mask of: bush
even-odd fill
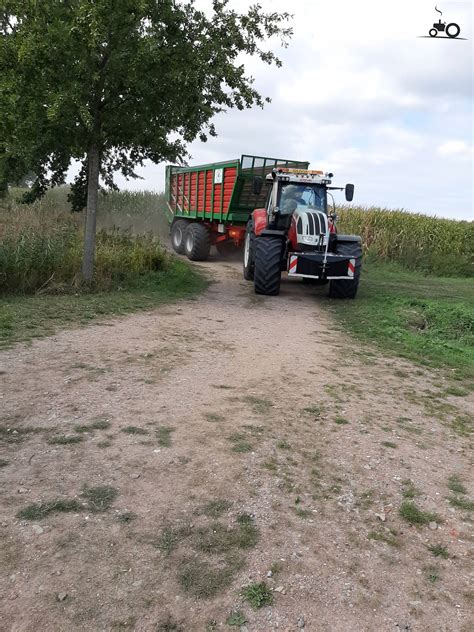
[[[0,293],[30,293],[40,291],[52,292],[77,290],[81,267],[83,243],[82,218],[70,214],[55,212],[51,200],[45,199],[26,207],[10,200],[0,207]],[[166,266],[167,258],[156,238],[150,235],[133,235],[113,229],[108,233],[101,229],[97,235],[96,263],[93,289],[107,290],[120,287],[148,272],[159,270]]]

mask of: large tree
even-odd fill
[[[107,187],[113,187],[113,173],[119,171],[127,177],[134,177],[134,168],[145,160],[178,162],[186,156],[186,144],[198,137],[205,141],[207,135],[216,135],[212,120],[215,114],[229,108],[246,108],[265,103],[244,68],[243,55],[255,55],[265,63],[280,65],[280,61],[266,45],[269,39],[277,37],[284,46],[291,34],[286,13],[265,13],[258,4],[241,14],[229,7],[228,0],[213,0],[207,11],[199,10],[191,0],[0,0],[0,180],[15,181],[30,170],[37,175],[29,197],[41,196],[47,188],[63,182],[72,159],[80,161],[82,168],[72,187],[72,201],[76,208],[86,207],[83,278],[90,281],[93,274],[97,203],[100,178]]]

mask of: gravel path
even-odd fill
[[[471,630],[472,590],[472,522],[467,499],[473,499],[468,436],[462,434],[467,416],[474,413],[473,398],[446,395],[447,377],[365,348],[338,330],[324,306],[323,294],[300,283],[284,281],[280,297],[257,297],[234,262],[201,264],[214,281],[207,292],[197,299],[69,331],[0,353],[1,458],[8,463],[1,468],[1,583],[0,630],[45,630],[232,630],[224,623],[232,611],[240,611],[247,631],[299,630],[328,631]],[[72,512],[51,511],[41,518],[20,519],[15,515],[28,504],[76,499]],[[273,604],[254,611],[242,598],[242,586],[263,580],[273,597]],[[423,526],[411,525],[398,514],[402,502],[414,502],[422,511],[434,513]],[[105,486],[117,490],[117,497],[102,498],[104,507],[91,504],[84,490]],[[453,474],[466,488],[466,493],[449,491],[448,483]],[[241,525],[247,520],[251,527],[248,533]]]

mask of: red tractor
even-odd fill
[[[338,235],[336,228],[336,215],[333,202],[332,212],[328,213],[328,191],[343,188],[330,186],[333,174],[313,170],[277,167],[264,178],[255,177],[253,181],[254,194],[259,195],[264,185],[268,187],[265,207],[254,210],[247,225],[244,246],[244,279],[253,280],[256,294],[279,295],[282,270],[287,272],[290,277],[301,277],[304,281],[322,285],[329,284],[329,296],[335,298],[355,298],[358,289],[362,260],[361,237],[353,235]],[[353,184],[346,184],[345,195],[347,201],[352,201],[354,189]]]

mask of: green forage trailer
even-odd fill
[[[207,260],[211,245],[215,245],[221,253],[231,244],[242,246],[245,237],[246,226],[252,212],[256,209],[265,207],[269,186],[265,186],[266,178],[276,168],[286,168],[307,169],[310,163],[306,162],[249,155],[243,155],[238,159],[190,167],[166,166],[166,192],[167,212],[171,227],[171,239],[174,250],[179,253],[185,254],[192,260]],[[255,186],[255,182],[260,182],[259,186]]]

